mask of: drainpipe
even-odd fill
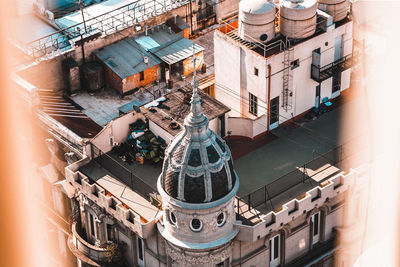
[[[270,102],[271,86],[271,69],[272,69],[270,64],[268,64],[268,97],[267,101],[268,106],[267,111],[267,132],[271,131],[270,130]]]

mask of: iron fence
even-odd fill
[[[101,35],[105,36],[139,24],[144,21],[180,7],[188,3],[192,0],[142,0],[138,0],[97,16],[92,17],[83,10],[83,14],[88,18],[84,21],[62,29],[54,33],[42,37],[27,44],[18,44],[19,47],[27,54],[35,58],[43,57],[49,54],[60,54],[73,48],[75,43],[92,36]]]
[[[98,164],[103,168],[109,172],[119,180],[128,186],[133,190],[152,202],[155,206],[159,206],[161,204],[157,197],[157,189],[153,187],[143,180],[137,176],[130,170],[124,166],[119,162],[111,156],[104,152],[93,144],[91,144],[92,158]]]
[[[257,189],[250,193],[241,197],[237,197],[237,213],[241,215],[262,205],[268,205],[270,209],[274,209],[280,205],[279,201],[274,201],[277,197],[298,185],[303,184],[307,188],[312,189],[330,177],[330,175],[318,181],[318,182],[312,178],[333,166],[337,167],[345,159],[351,156],[352,154],[350,143],[354,145],[354,142],[347,142],[347,143],[339,146],[323,154],[320,154],[313,150],[313,159],[302,166]],[[319,170],[311,175],[310,176],[307,170]]]

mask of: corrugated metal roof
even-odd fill
[[[148,52],[132,39],[134,38],[126,38],[122,40],[101,49],[95,51],[94,54],[102,61],[111,69],[122,79],[129,77],[135,74],[157,65],[162,62],[156,57]],[[148,64],[144,63],[144,57],[148,57]]]
[[[194,44],[195,53],[197,53],[204,50],[204,48],[196,44],[185,38],[181,37],[181,39],[175,40],[158,47],[151,49],[150,52],[155,55],[159,58],[166,63],[170,65],[183,60],[193,55],[193,46]]]
[[[157,57],[163,61],[168,64],[173,64],[177,62],[181,61],[193,55],[193,42],[185,38],[180,35],[173,32],[165,29],[165,26],[159,26],[148,30],[148,36],[142,36],[135,39],[137,43]],[[196,44],[195,45],[195,53],[197,53],[204,50],[204,48]]]

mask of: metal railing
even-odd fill
[[[246,39],[246,40],[240,38],[239,33],[237,28],[223,21],[221,21],[222,27],[220,28],[225,28],[226,32],[225,34],[235,40],[251,49],[258,49],[263,56],[265,57],[274,51],[282,52],[286,49],[285,44],[283,40],[279,39],[270,43],[266,44],[261,43],[254,39],[249,36],[245,35]]]
[[[343,71],[349,68],[354,64],[353,59],[356,56],[352,54],[350,54],[322,67],[314,66],[316,65],[311,64],[311,78],[318,82],[321,82],[331,77],[336,72]]]
[[[35,58],[45,57],[49,54],[53,55],[60,54],[73,48],[76,42],[83,38],[90,38],[91,36],[100,35],[106,36],[133,26],[151,18],[177,8],[190,2],[191,0],[138,0],[95,17],[91,17],[84,11],[84,15],[88,18],[83,22],[61,29],[54,33],[42,37],[26,44],[18,44],[19,47],[27,54]]]
[[[157,197],[157,189],[151,186],[146,182],[140,178],[136,176],[133,172],[124,166],[119,162],[111,156],[104,152],[92,143],[91,145],[92,160],[93,160],[97,163],[103,168],[112,174],[115,178],[119,180],[128,186],[133,190],[141,195],[147,199],[156,206],[158,206],[161,204]]]
[[[302,184],[307,188],[311,189],[317,186],[330,177],[329,175],[324,179],[317,181],[312,178],[333,166],[337,167],[339,163],[353,154],[350,147],[350,141],[323,154],[313,151],[313,156],[318,155],[312,160],[307,162],[303,166],[280,177],[272,182],[265,185],[244,196],[240,197],[237,196],[237,214],[242,215],[247,212],[258,207],[265,204],[269,210],[274,210],[279,207],[282,203],[273,203],[275,198],[298,185]],[[312,175],[307,174],[307,169],[318,169],[318,171]],[[327,166],[321,169],[319,168],[326,165]]]

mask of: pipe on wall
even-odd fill
[[[267,132],[271,131],[270,130],[270,103],[271,85],[271,76],[272,68],[270,64],[268,64],[268,92],[267,105],[268,103],[267,112]]]

